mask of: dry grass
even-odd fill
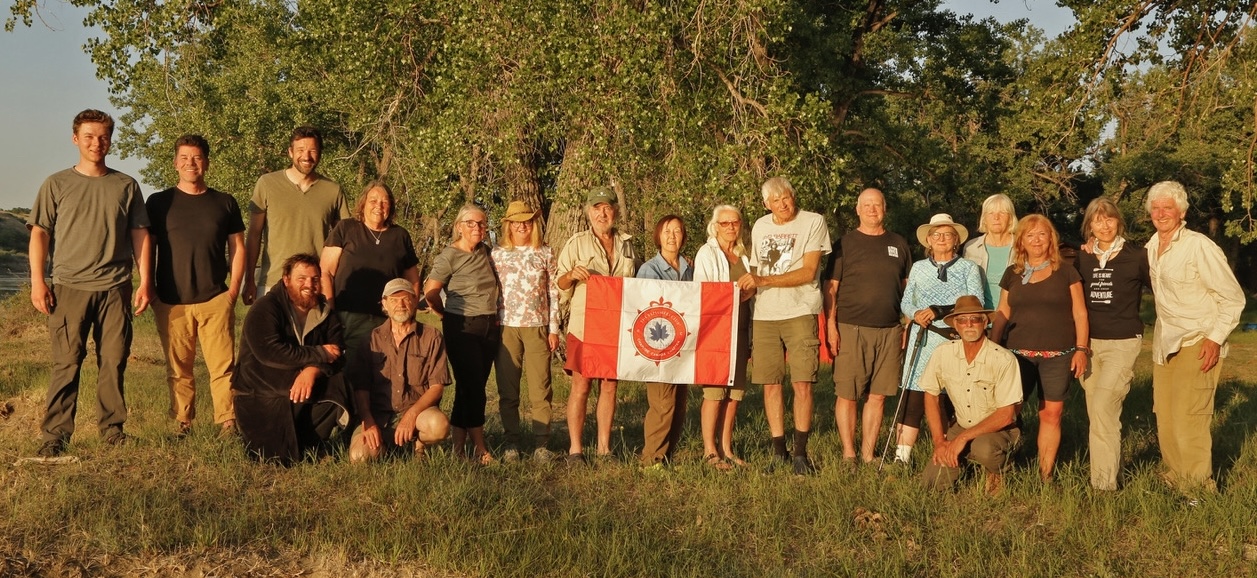
[[[438,451],[422,464],[402,458],[363,468],[341,462],[303,465],[286,470],[248,462],[236,442],[219,440],[208,423],[183,440],[175,440],[150,316],[141,317],[128,374],[129,431],[140,439],[122,449],[104,447],[94,431],[94,395],[85,388],[72,451],[81,461],[63,466],[10,465],[35,451],[46,368],[46,328],[22,295],[0,305],[0,397],[14,409],[0,424],[0,527],[0,576],[827,576],[831,575],[912,576],[1028,575],[1033,576],[1236,576],[1257,574],[1257,368],[1257,333],[1235,334],[1218,397],[1214,450],[1223,492],[1195,509],[1159,482],[1147,360],[1143,359],[1127,404],[1124,488],[1114,494],[1089,490],[1082,393],[1075,394],[1067,406],[1059,483],[1045,488],[1037,481],[1030,455],[1023,457],[1004,494],[992,500],[971,484],[952,495],[927,494],[918,487],[915,471],[843,468],[833,427],[833,397],[827,381],[819,386],[813,452],[823,469],[810,479],[760,472],[768,461],[762,405],[753,393],[741,414],[736,442],[757,467],[727,475],[711,472],[699,463],[696,404],[692,404],[685,440],[673,469],[642,471],[630,457],[640,442],[644,395],[636,385],[621,386],[616,441],[622,460],[574,469],[528,463],[472,468]],[[490,440],[502,439],[491,399]],[[567,383],[559,378],[555,400],[566,399]],[[567,434],[556,421],[555,449]],[[94,383],[90,359],[83,383]],[[208,411],[208,395],[201,396],[202,414]]]

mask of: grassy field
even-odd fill
[[[753,466],[726,475],[702,467],[696,402],[691,403],[686,435],[673,469],[642,470],[631,455],[640,444],[645,395],[639,384],[621,385],[616,440],[620,459],[577,469],[526,462],[472,468],[439,451],[423,462],[399,459],[365,467],[338,461],[283,469],[248,462],[235,440],[217,440],[213,424],[200,424],[189,439],[175,439],[151,313],[140,317],[127,376],[128,430],[139,440],[123,448],[106,448],[94,429],[94,365],[89,353],[72,452],[80,462],[55,466],[16,462],[35,453],[47,370],[47,329],[22,293],[0,304],[0,400],[12,408],[0,429],[0,576],[965,576],[1257,576],[1257,343],[1257,332],[1235,333],[1217,399],[1214,458],[1222,491],[1195,508],[1160,483],[1147,354],[1141,361],[1125,415],[1123,490],[1100,494],[1089,489],[1085,447],[1086,419],[1081,392],[1068,402],[1058,483],[1046,487],[1038,481],[1031,451],[1024,454],[1004,493],[991,500],[970,482],[954,494],[925,493],[916,482],[929,442],[919,444],[915,469],[843,468],[833,421],[833,393],[827,375],[817,389],[817,425],[812,452],[822,470],[815,478],[762,473],[769,458],[761,399],[753,390],[743,406],[736,443]],[[490,415],[490,442],[500,442],[500,424]],[[202,389],[200,415],[211,414],[207,390]],[[566,399],[567,382],[559,377],[555,399]],[[555,450],[567,432],[556,422]],[[1036,430],[1032,414],[1027,413],[1030,436]]]

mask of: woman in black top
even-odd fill
[[[382,181],[375,181],[368,184],[357,201],[353,218],[340,221],[329,234],[320,256],[321,290],[344,327],[347,356],[356,356],[358,346],[384,319],[380,296],[386,283],[395,278],[404,278],[412,283],[417,294],[419,288],[418,261],[410,235],[406,229],[394,223],[394,195]]]
[[[1092,487],[1099,490],[1116,490],[1121,461],[1121,421],[1122,406],[1131,384],[1134,363],[1141,349],[1144,326],[1138,315],[1143,287],[1150,286],[1148,258],[1144,248],[1136,244],[1128,244],[1124,238],[1125,225],[1117,206],[1106,197],[1091,201],[1085,213],[1081,231],[1089,240],[1075,263],[1081,275],[1089,320],[1092,354],[1089,367],[1080,381],[1085,392],[1089,421],[1089,447]]]
[[[1040,475],[1045,482],[1051,480],[1061,437],[1061,417],[1071,378],[1080,377],[1086,369],[1089,332],[1087,310],[1084,302],[1081,278],[1074,267],[1061,267],[1058,233],[1044,215],[1031,214],[1020,220],[1014,240],[1012,264],[1001,279],[1001,297],[992,324],[992,339],[1005,345],[1017,355],[1020,367],[1025,402],[1036,389],[1040,389],[1038,446]]]

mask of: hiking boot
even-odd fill
[[[50,441],[45,441],[37,452],[37,456],[43,458],[54,458],[64,454],[67,445],[61,440],[48,440]]]
[[[131,438],[123,431],[119,430],[108,436],[104,440],[107,445],[118,447],[127,444]]]
[[[556,453],[544,447],[539,447],[534,450],[532,457],[533,460],[539,463],[547,463],[552,461],[557,457]]]
[[[176,434],[177,438],[184,438],[190,435],[192,430],[192,422],[178,422]]]
[[[508,447],[503,453],[502,457],[502,461],[506,463],[514,463],[520,461],[520,454],[517,448],[512,447]]]
[[[813,475],[817,473],[816,467],[806,455],[797,455],[792,458],[792,466],[794,475],[802,476]]]

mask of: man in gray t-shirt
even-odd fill
[[[294,129],[288,151],[293,164],[289,168],[265,174],[259,178],[249,205],[250,214],[246,239],[246,266],[241,298],[246,305],[252,305],[259,286],[264,291],[282,277],[282,263],[293,254],[319,254],[329,233],[339,220],[351,217],[349,207],[339,184],[319,174],[316,170],[320,160],[323,141],[321,133],[315,127],[304,126]],[[254,267],[261,256],[259,277],[255,280]]]
[[[134,179],[105,166],[114,126],[111,116],[88,108],[74,118],[72,139],[80,152],[77,165],[52,175],[42,184],[28,221],[32,305],[49,318],[52,367],[41,430],[43,443],[37,454],[43,458],[55,458],[64,452],[74,430],[81,366],[86,354],[86,338],[91,332],[97,344],[98,377],[97,381],[98,427],[102,438],[112,446],[127,440],[122,428],[127,415],[123,392],[123,377],[132,339],[131,318],[147,309],[154,296],[151,274],[149,223],[139,186]],[[131,283],[133,257],[138,264],[140,284],[132,296]],[[53,287],[46,284],[46,264],[51,251]]]

